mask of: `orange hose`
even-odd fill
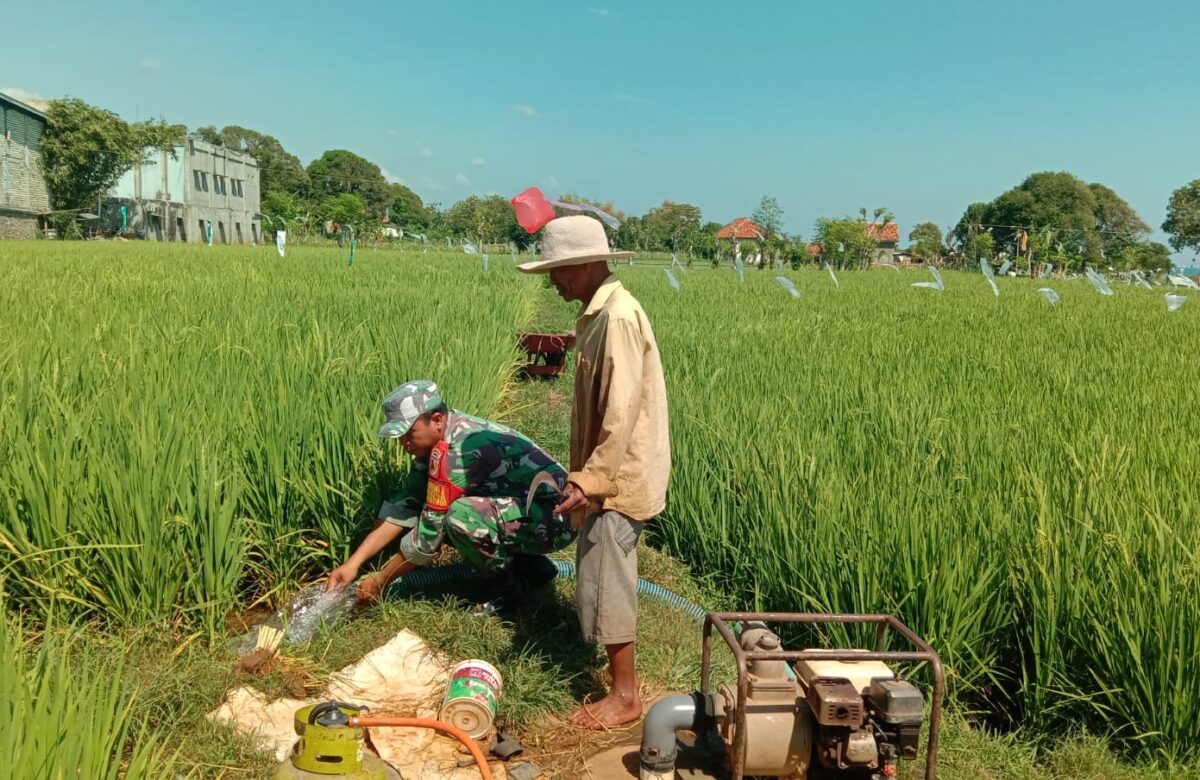
[[[450,724],[433,719],[401,717],[363,717],[351,716],[349,720],[350,727],[411,727],[432,729],[454,737],[466,747],[475,761],[483,780],[493,780],[493,776],[485,756],[473,739],[462,730]]]

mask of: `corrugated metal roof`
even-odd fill
[[[0,92],[0,102],[10,105],[13,107],[28,113],[43,121],[47,120],[46,114],[4,93]]]

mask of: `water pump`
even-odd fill
[[[929,665],[933,678],[925,768],[925,780],[934,780],[944,680],[940,659],[927,643],[894,617],[883,615],[756,613],[709,613],[704,625],[701,688],[693,694],[669,696],[655,704],[646,716],[641,751],[641,780],[674,780],[679,752],[675,731],[690,730],[697,736],[694,750],[705,751],[737,780],[749,776],[790,778],[794,780],[888,780],[897,776],[899,761],[918,759],[920,734],[925,717],[925,697],[913,683],[899,678],[891,664],[920,663]],[[786,650],[768,623],[817,623],[875,624],[875,650]],[[712,642],[714,629],[733,653],[738,673],[735,684],[711,688]],[[885,636],[890,628],[915,649],[886,652]]]

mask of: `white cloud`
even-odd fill
[[[644,104],[648,101],[644,97],[622,92],[614,93],[614,98],[619,101],[631,104]]]
[[[610,17],[610,12],[608,8],[602,7],[589,6],[587,10],[592,15],[603,17]]]
[[[471,165],[481,166],[486,164],[486,159],[478,156],[474,157],[470,160]]]
[[[407,186],[407,183],[400,177],[393,174],[385,168],[381,167],[380,171],[387,182],[401,184]]]
[[[139,63],[139,67],[144,70],[157,70],[160,66],[161,62],[156,59],[147,58],[140,61]]]
[[[527,117],[535,117],[539,116],[538,111],[531,107],[526,105],[514,105],[513,110]]]
[[[417,143],[418,153],[421,157],[427,159],[431,158],[433,154],[430,148],[422,142],[418,141]]]
[[[549,176],[543,180],[543,184],[548,187],[553,188],[559,187],[559,182],[557,178],[553,176]]]
[[[396,138],[400,138],[401,134],[396,130],[392,128],[389,128],[385,131],[387,135]]]
[[[0,91],[16,100],[30,105],[36,108],[47,103],[47,99],[36,93],[17,87],[0,87]]]
[[[427,174],[423,174],[420,181],[422,186],[423,187],[430,190],[440,191],[444,188],[442,184]]]
[[[455,178],[455,181],[459,184],[463,186],[471,186],[472,182],[466,175],[462,173],[458,173]]]

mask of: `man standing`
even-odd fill
[[[544,228],[541,259],[519,266],[526,273],[547,272],[562,299],[584,304],[577,321],[576,370],[570,445],[570,469],[561,503],[552,511],[570,513],[576,525],[583,524],[577,547],[578,614],[585,639],[605,645],[612,688],[600,702],[582,705],[568,717],[576,725],[600,731],[636,720],[643,714],[635,663],[637,558],[636,546],[644,524],[664,510],[670,463],[666,391],[657,345],[649,322],[641,306],[608,269],[607,260],[632,257],[632,252],[610,252],[601,222],[586,216],[570,216],[551,220]]]
[[[503,425],[447,408],[433,382],[418,379],[399,386],[382,403],[388,420],[378,432],[381,438],[398,439],[413,459],[402,493],[383,504],[376,529],[368,535],[347,562],[330,573],[326,589],[341,588],[356,580],[360,567],[400,536],[400,552],[358,586],[358,599],[368,603],[377,600],[392,580],[430,561],[443,545],[453,546],[467,563],[484,572],[511,575],[515,586],[535,587],[552,581],[557,569],[544,554],[567,546],[577,536],[566,515],[553,511],[566,481],[566,470],[528,438]]]

